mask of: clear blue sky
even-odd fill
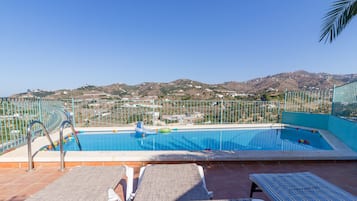
[[[357,18],[353,20],[336,40],[331,44],[318,43],[322,22],[322,18],[330,7],[332,1],[328,0],[162,0],[132,0],[128,1],[114,0],[1,0],[0,8],[0,96],[6,96],[32,89],[54,90],[61,89],[73,89],[88,84],[100,86],[115,83],[137,84],[144,82],[167,82],[183,78],[209,83],[221,83],[227,81],[245,81],[282,72],[301,70],[339,74],[357,73]]]

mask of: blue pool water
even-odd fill
[[[80,133],[78,136],[83,151],[132,151],[136,150],[143,151],[148,150],[152,151],[159,150],[191,150],[189,151],[216,150],[234,151],[243,150],[331,150],[331,147],[318,132],[293,128],[285,128],[281,129],[263,129],[233,130],[229,129],[217,130],[216,129],[187,131],[181,130],[163,134],[148,134],[144,137],[133,132],[123,133],[100,133],[96,134],[90,133]],[[74,140],[71,140],[64,145],[64,150],[69,151],[77,151],[78,147]]]

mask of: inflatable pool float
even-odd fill
[[[171,131],[171,129],[169,128],[161,128],[157,131],[160,133],[170,133]]]
[[[311,143],[307,140],[303,139],[299,139],[298,142],[304,144],[308,145]]]
[[[145,132],[144,127],[144,123],[141,121],[140,120],[137,124],[135,129],[136,133],[144,133]]]
[[[157,132],[149,129],[144,128],[144,126],[143,122],[139,121],[137,124],[136,128],[135,129],[135,133],[136,135],[134,136],[140,137],[144,137],[149,134],[157,134]]]

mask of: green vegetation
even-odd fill
[[[94,90],[98,88],[99,87],[97,87],[93,85],[85,85],[87,86],[83,86],[79,88],[76,89],[78,90]]]
[[[191,100],[193,98],[189,95],[184,95],[186,96],[182,96],[181,99],[182,100]]]
[[[320,37],[320,42],[325,39],[325,42],[328,41],[331,43],[344,29],[347,25],[357,13],[357,0],[337,0],[332,4],[331,8],[327,13],[323,19],[324,19],[322,31],[322,33]]]
[[[32,92],[33,95],[37,97],[42,97],[40,98],[55,94],[55,92],[43,91],[39,91],[41,92]]]

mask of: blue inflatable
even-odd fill
[[[135,130],[137,138],[138,137],[144,137],[148,134],[156,134],[156,132],[155,131],[151,131],[147,129],[144,128],[144,123],[141,121],[139,121],[136,126]]]
[[[136,133],[144,133],[144,128],[142,120],[141,122],[140,120],[137,124],[137,125],[135,129]]]

